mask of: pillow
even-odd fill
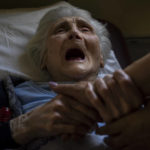
[[[53,5],[45,7],[37,8],[18,9],[4,10],[0,10],[0,76],[1,78],[8,74],[34,80],[35,81],[48,81],[49,77],[41,72],[39,68],[32,63],[25,53],[26,45],[31,38],[34,34],[38,24],[41,18],[45,13],[51,9],[53,9],[62,5],[71,5],[66,2],[60,2]],[[102,76],[106,74],[107,73],[112,73],[112,72],[120,67],[114,55],[113,51],[110,50],[105,66],[105,68],[101,70],[101,74]]]

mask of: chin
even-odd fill
[[[91,77],[90,75],[91,75],[90,71],[86,70],[76,69],[72,69],[74,70],[68,70],[67,73],[68,71],[67,76],[68,76],[70,80],[74,81],[78,81],[85,80]]]

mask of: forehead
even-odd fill
[[[53,24],[53,27],[55,27],[61,24],[67,23],[65,24],[69,23],[67,24],[72,23],[86,24],[92,27],[89,23],[90,22],[81,17],[63,17],[59,19]]]

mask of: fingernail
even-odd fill
[[[55,82],[49,82],[50,87],[53,88],[57,87],[58,84]]]

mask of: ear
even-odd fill
[[[103,68],[104,67],[104,63],[103,56],[101,53],[100,58],[100,67]]]
[[[42,70],[46,69],[47,56],[47,54],[45,53],[41,61],[40,67]]]

